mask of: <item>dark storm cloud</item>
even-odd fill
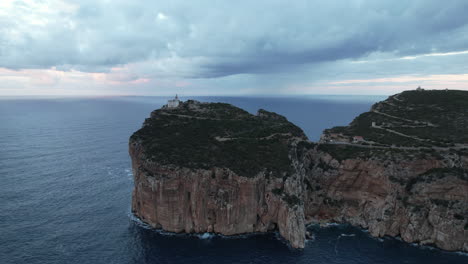
[[[157,74],[164,74],[164,67],[182,69],[181,77],[211,78],[245,73],[256,74],[296,71],[298,67],[320,63],[362,58],[374,53],[386,53],[396,57],[439,52],[450,52],[468,49],[468,2],[464,0],[442,1],[417,0],[413,1],[221,1],[167,1],[161,4],[150,1],[68,1],[49,0],[33,7],[18,1],[12,6],[0,5],[4,12],[0,12],[0,67],[15,69],[56,67],[62,69],[77,69],[83,71],[106,71],[113,67],[142,62],[159,62]],[[152,63],[140,66],[147,72],[156,71]]]
[[[295,50],[291,51],[289,43],[284,43],[273,50],[265,50],[265,43],[274,44],[288,37],[287,35],[275,34],[268,39],[260,41],[251,45],[247,52],[234,59],[219,59],[211,64],[205,65],[205,76],[215,77],[239,73],[261,73],[294,68],[303,64],[336,61],[346,59],[357,59],[375,52],[390,53],[395,56],[404,56],[424,54],[434,52],[448,52],[464,50],[468,50],[468,16],[464,15],[468,10],[468,1],[456,1],[445,4],[426,1],[413,1],[411,5],[394,10],[392,6],[384,4],[378,8],[374,4],[370,10],[363,6],[358,9],[352,9],[343,17],[327,17],[322,15],[319,19],[329,22],[321,28],[313,30],[303,27],[306,23],[299,25],[292,21],[286,24],[292,31],[299,32],[307,36],[301,50]],[[336,35],[328,39],[321,37],[321,32],[325,32],[330,28],[337,27]],[[310,24],[317,19],[311,18]]]
[[[265,52],[260,49],[258,50],[254,49],[253,55],[235,59],[219,59],[214,62],[203,65],[203,77],[216,77],[242,73],[264,73],[280,71],[310,63],[316,63],[341,60],[342,59],[356,59],[375,51],[379,51],[379,46],[374,42],[370,42],[352,41],[348,40],[333,46],[326,46],[315,49],[294,52],[290,52],[281,50],[269,52]]]

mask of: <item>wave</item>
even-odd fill
[[[207,240],[214,238],[231,239],[243,239],[255,236],[262,235],[271,235],[272,233],[276,234],[277,233],[279,238],[279,232],[269,232],[264,233],[260,232],[255,232],[243,234],[231,235],[226,235],[215,233],[208,232],[202,233],[177,233],[164,230],[159,228],[155,228],[148,224],[144,222],[139,218],[129,211],[128,215],[130,219],[137,225],[145,229],[150,230],[164,236],[184,236],[195,237],[200,239]]]
[[[326,223],[321,226],[323,227],[332,227],[344,225],[340,223]]]
[[[306,243],[315,241],[316,239],[316,237],[314,233],[311,233],[309,238],[306,238]]]
[[[196,236],[201,239],[205,239],[205,240],[213,238],[216,235],[212,233],[203,233],[201,234],[197,234]]]
[[[132,221],[137,225],[145,229],[153,230],[154,228],[151,227],[151,226],[144,222],[139,218],[132,213],[130,212],[127,214],[131,221]]]
[[[127,175],[127,177],[128,179],[133,181],[133,174],[132,169],[127,168],[126,170],[125,168],[125,172]]]

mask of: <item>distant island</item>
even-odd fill
[[[262,109],[255,116],[232,105],[221,103],[204,103],[191,100],[182,103],[176,98],[160,109],[153,111],[142,127],[130,137],[129,147],[135,183],[132,200],[132,210],[135,215],[153,227],[175,232],[198,233],[209,232],[231,235],[259,232],[278,231],[293,248],[303,248],[306,242],[306,224],[347,223],[367,229],[371,235],[378,237],[387,236],[400,237],[405,241],[435,246],[450,251],[468,251],[468,92],[453,90],[428,90],[418,89],[397,94],[372,106],[371,110],[358,116],[349,125],[325,130],[319,142],[310,142],[303,131],[282,116]]]

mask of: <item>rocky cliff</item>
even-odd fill
[[[275,113],[260,110],[256,116],[230,105],[189,101],[176,108],[163,108],[153,112],[141,129],[130,138],[130,152],[135,180],[132,209],[138,217],[152,226],[175,232],[213,232],[228,235],[276,230],[297,249],[305,246],[305,225],[309,223],[344,222],[368,229],[373,236],[399,236],[405,241],[433,245],[443,249],[468,251],[468,128],[468,93],[457,91],[409,91],[391,97],[385,101],[375,104],[370,111],[359,116],[349,126],[327,129],[318,144],[308,141],[302,130]],[[457,131],[446,131],[445,127]]]
[[[306,222],[342,222],[368,229],[373,236],[399,236],[405,241],[431,245],[448,250],[461,250],[468,251],[468,173],[467,152],[423,153],[408,150],[400,151],[394,149],[364,150],[349,146],[335,146],[332,150],[322,145],[308,153],[310,168],[306,174],[309,188],[306,193],[305,205]],[[356,157],[341,159],[334,155],[335,151],[342,152],[351,151],[362,152]]]
[[[358,116],[349,126],[333,128],[325,131],[320,143],[315,148],[310,150],[303,162],[307,168],[306,179],[310,187],[306,193],[305,210],[308,222],[345,222],[368,229],[373,236],[399,236],[405,241],[433,245],[443,249],[468,251],[468,92],[460,91],[431,91],[417,90],[400,93],[372,106],[371,110]]]
[[[133,195],[132,209],[136,216],[154,227],[175,232],[212,232],[229,235],[276,230],[294,247],[303,248],[305,241],[305,230],[303,196],[303,186],[304,170],[295,155],[298,142],[306,140],[304,133],[285,118],[274,113],[260,110],[256,116],[227,104],[188,101],[176,108],[164,108],[154,111],[144,124],[142,128],[131,137],[130,148],[135,184]]]

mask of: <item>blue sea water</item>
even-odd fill
[[[228,238],[206,234],[196,236],[168,234],[149,229],[130,215],[131,192],[133,184],[130,160],[127,152],[129,136],[139,128],[151,111],[161,106],[168,99],[160,97],[116,97],[112,98],[24,99],[0,99],[0,263],[244,263],[464,263],[468,263],[468,256],[458,253],[451,253],[407,244],[394,239],[374,239],[362,230],[345,225],[331,226],[326,228],[310,227],[315,236],[302,251],[292,250],[274,234],[268,234],[232,237]],[[280,113],[304,129],[310,139],[317,140],[322,130],[331,126],[348,124],[357,114],[368,110],[371,105],[384,97],[322,97],[313,96],[298,98],[222,97],[195,98],[202,101],[219,101],[231,103],[254,113],[257,109],[262,108]]]

